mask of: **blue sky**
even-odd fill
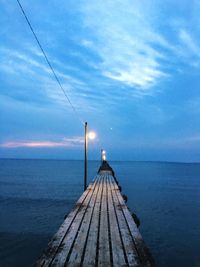
[[[89,127],[97,132],[97,139],[89,144],[90,159],[98,159],[101,146],[106,149],[110,160],[143,160],[200,161],[200,73],[200,2],[196,0],[167,0],[163,1],[153,0],[105,0],[78,0],[58,1],[20,0],[39,39],[68,95],[83,121],[88,121]],[[0,0],[0,40],[0,157],[82,159],[83,155],[83,127],[70,107],[55,81],[28,27],[16,1]]]

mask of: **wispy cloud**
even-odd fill
[[[73,137],[69,138],[64,138],[60,141],[42,141],[44,140],[38,141],[16,141],[1,143],[0,146],[2,148],[23,148],[47,148],[66,147],[77,147],[83,144],[84,140],[83,141],[83,137]]]
[[[186,47],[187,49],[187,51],[189,51],[195,55],[199,57],[200,57],[200,48],[197,44],[196,42],[192,37],[186,30],[182,29],[180,31],[180,38],[182,42]]]
[[[95,1],[85,0],[82,10],[84,19],[84,26],[90,31],[91,39],[85,40],[81,43],[89,48],[94,50],[100,57],[102,61],[98,63],[98,67],[103,76],[137,90],[143,94],[151,93],[151,89],[161,81],[171,78],[176,70],[175,65],[186,63],[194,67],[200,66],[194,59],[199,57],[200,53],[200,48],[191,33],[184,29],[185,21],[180,23],[177,28],[171,25],[172,16],[168,14],[168,19],[163,14],[162,5],[144,1],[134,1],[128,0],[120,1],[111,0],[104,2],[99,0]],[[173,6],[170,2],[166,5],[169,13]],[[162,22],[163,18],[165,22]]]
[[[158,51],[158,49],[153,48],[154,43],[164,49],[170,49],[170,46],[164,38],[164,37],[155,32],[154,29],[144,13],[141,5],[139,5],[137,1],[133,5],[131,1],[116,1],[112,0],[104,2],[99,0],[94,3],[91,1],[87,1],[83,8],[85,26],[94,34],[96,42],[93,47],[99,54],[102,60],[100,67],[101,71],[104,76],[122,83],[123,84],[134,87],[137,89],[147,89],[162,79],[162,78],[167,76],[160,61],[165,58],[165,54]],[[84,39],[84,44],[92,48],[92,42],[88,40],[87,43]]]
[[[43,98],[46,93],[46,97],[55,101],[62,104],[66,105],[66,100],[62,92],[54,79],[54,78],[50,69],[47,65],[43,57],[41,57],[40,53],[35,54],[35,50],[37,51],[37,49],[33,49],[32,48],[28,51],[24,51],[13,49],[10,47],[3,47],[3,45],[0,49],[0,57],[1,61],[0,66],[0,71],[5,74],[4,77],[4,83],[8,78],[8,82],[15,86],[20,86],[20,91],[24,90],[26,92],[32,89],[34,83],[34,96],[41,94],[41,89],[43,92]],[[51,61],[54,66],[54,69],[62,84],[64,89],[69,96],[79,93],[83,92],[87,87],[83,80],[78,79],[72,75],[66,74],[65,65],[57,60],[53,58]],[[13,91],[13,97],[17,96],[16,90]],[[4,93],[7,95],[9,92],[7,89]],[[12,93],[12,86],[10,88],[10,93]],[[5,91],[1,90],[1,95]],[[16,80],[18,81],[16,85]]]

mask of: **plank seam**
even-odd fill
[[[137,251],[138,258],[141,264],[142,264],[142,261],[141,261],[139,252],[134,239],[133,235],[131,231],[126,217],[124,213],[124,211],[121,207],[122,213],[126,222],[127,226],[128,229],[132,240],[135,247],[136,253]],[[120,206],[121,206],[118,194],[115,195],[117,196]]]
[[[137,249],[130,230],[126,219],[124,215],[124,209],[119,199],[120,193],[117,185],[113,178],[114,177],[110,177],[113,190],[113,196],[116,207],[117,216],[119,216],[120,214],[122,221],[119,219],[119,226],[121,230],[123,241],[125,237],[123,236],[124,228],[122,225],[123,224],[126,228],[127,229],[126,232],[130,238],[130,242],[133,244],[131,245],[133,252],[135,261],[134,266],[135,266],[141,263],[140,260]],[[129,264],[130,265],[132,266],[133,263],[128,260],[130,260],[129,256],[129,252],[125,249],[125,250]],[[123,206],[126,207],[126,205]]]
[[[96,193],[95,203],[94,203],[91,216],[88,229],[87,234],[87,235],[84,247],[82,256],[81,261],[81,267],[83,263],[86,250],[88,238],[90,230],[90,228],[94,212],[94,210],[96,203],[97,197],[102,186],[101,185],[100,183],[98,190],[97,195]],[[101,193],[102,195],[102,190]]]
[[[116,210],[116,208],[113,196],[113,189],[111,187],[111,179],[109,179],[109,181],[111,193],[112,200],[115,214],[116,218],[116,220],[119,232],[120,238],[122,245],[122,247],[124,255],[125,261],[127,265],[128,267],[129,265],[129,263],[127,257],[125,248],[124,243],[122,237],[121,231],[120,229],[119,222]]]
[[[102,203],[103,191],[104,181],[105,177],[103,175],[102,182],[102,188],[100,202],[99,214],[98,227],[97,239],[96,254],[95,264],[97,267],[98,263],[99,249],[99,243],[100,227],[101,211],[102,207]]]
[[[48,262],[48,267],[50,267],[54,259],[55,258],[60,246],[61,245],[69,230],[78,213],[82,206],[90,191],[89,187],[87,190],[87,192],[84,197],[77,210],[75,214],[66,231],[62,238],[61,238],[59,243],[53,254],[53,256],[49,263]],[[46,259],[43,259],[42,266],[40,267],[43,267],[45,265],[46,261]],[[76,203],[74,207],[74,209],[75,209],[78,202],[79,202],[80,198],[79,199]],[[91,185],[94,186],[95,189],[96,184],[94,183]],[[53,241],[50,241],[50,245],[51,243]],[[61,226],[65,223],[63,222],[64,223],[60,226],[63,227]]]
[[[112,246],[111,237],[110,222],[109,214],[108,201],[108,178],[106,175],[106,196],[107,208],[107,212],[108,228],[109,244],[110,257],[111,263],[111,267],[113,267],[113,259]]]
[[[143,265],[141,266],[146,266],[144,262],[141,258],[141,254],[138,247],[137,246],[135,239],[131,230],[130,229],[129,224],[128,222],[123,208],[121,207],[121,209],[123,213],[123,215],[125,219],[127,226],[133,242],[135,247],[136,253],[137,253],[139,262]],[[121,206],[121,204],[119,198],[119,188],[117,193],[117,195],[116,193],[120,206]],[[125,208],[127,211],[127,212],[131,213],[130,212],[125,204]]]
[[[67,266],[67,264],[70,258],[71,254],[72,251],[77,238],[79,232],[81,227],[87,211],[91,201],[93,194],[94,196],[95,187],[93,191],[93,192],[85,210],[84,214],[81,220],[80,224],[78,228],[72,244],[70,249],[68,255],[64,264],[64,266]],[[97,193],[95,197],[95,202],[93,206],[90,220],[89,224],[89,228],[88,228],[86,240],[87,240],[88,236],[88,234],[90,227],[93,214],[94,209],[96,202],[97,197],[99,190],[100,185],[97,190]],[[82,258],[81,260],[81,266],[82,264]],[[100,179],[101,178],[98,178],[98,182]],[[95,188],[97,186],[97,182],[96,184]],[[84,248],[85,250],[85,246],[84,244]]]

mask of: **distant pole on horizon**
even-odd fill
[[[87,158],[88,142],[88,135],[87,131],[88,133],[87,126],[87,122],[85,122],[85,130],[84,145],[84,191],[86,190],[87,186]]]

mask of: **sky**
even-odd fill
[[[108,160],[134,160],[200,162],[200,15],[200,2],[196,0],[104,0],[58,0],[41,1],[37,0],[21,0],[22,5],[64,89],[77,112],[74,112],[55,80],[30,30],[16,1],[0,0],[0,158],[9,158],[83,159],[83,144],[84,127],[82,123],[87,121],[89,129],[96,132],[97,138],[88,144],[89,159],[100,159],[100,148],[106,149]]]

